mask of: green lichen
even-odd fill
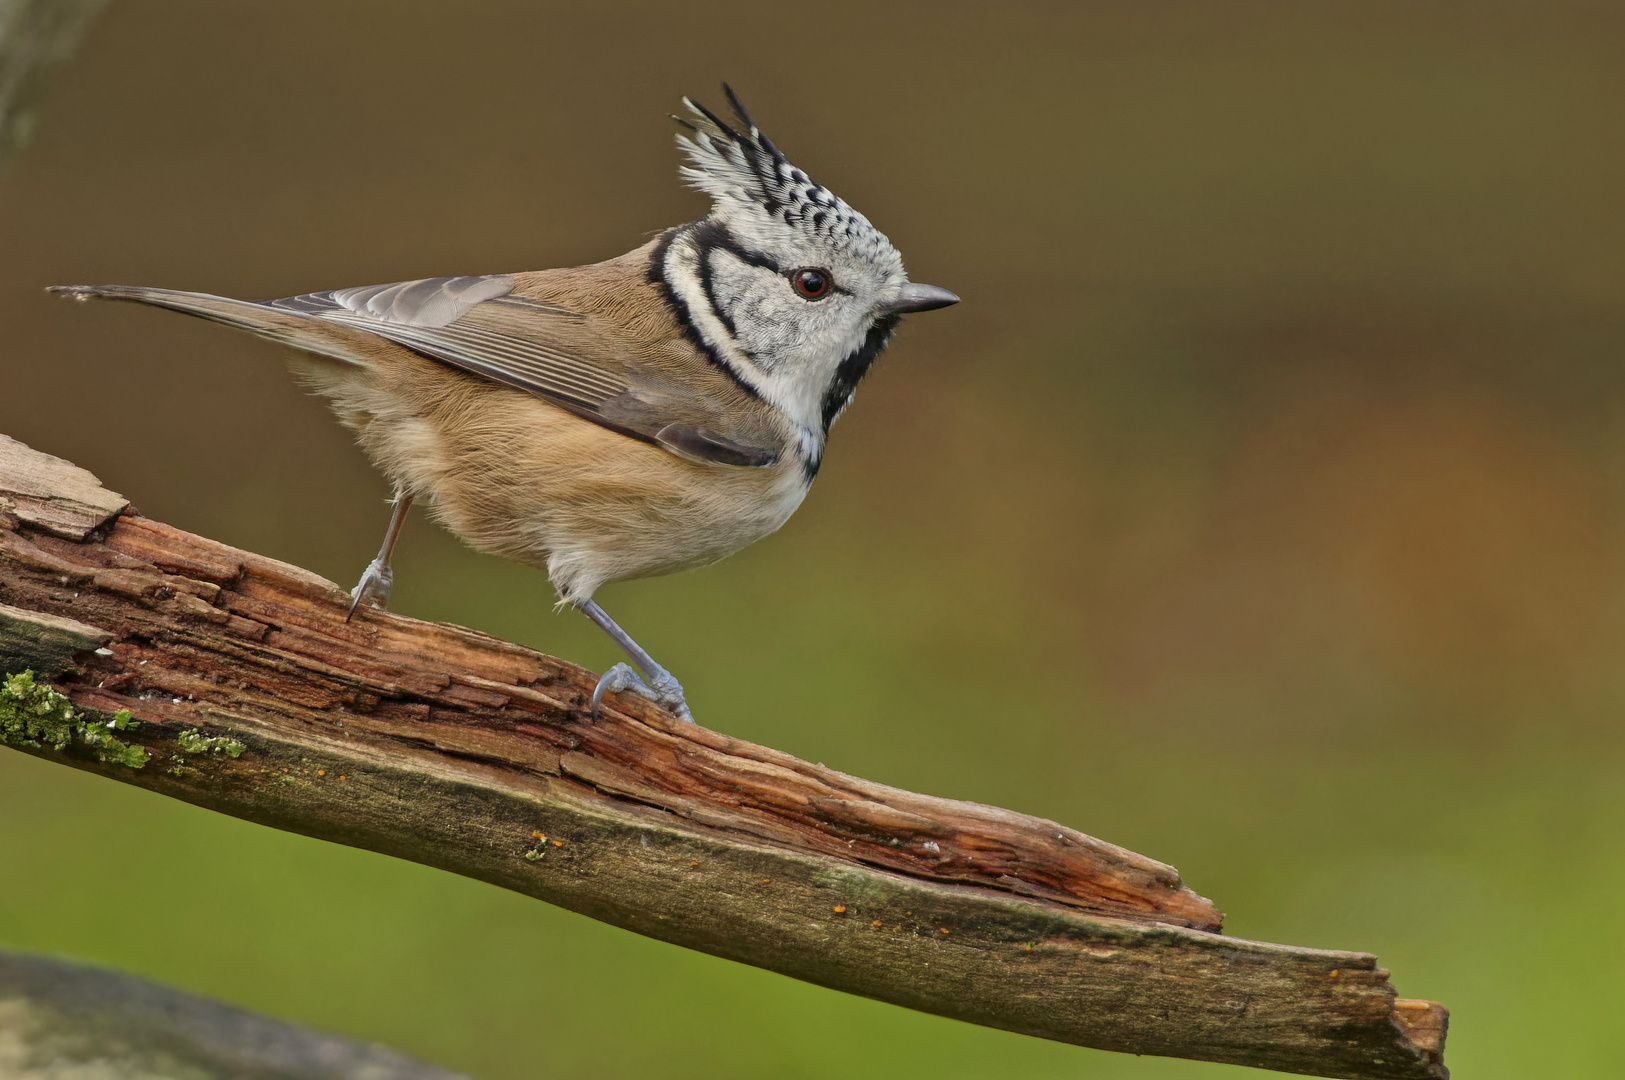
[[[86,745],[95,751],[102,762],[121,764],[134,768],[141,768],[146,764],[151,752],[142,746],[126,744],[108,733],[113,721],[104,724],[92,721],[78,725],[77,731]]]
[[[6,677],[0,689],[0,741],[13,745],[40,748],[47,745],[60,752],[76,740],[94,752],[100,761],[141,769],[151,755],[145,747],[128,745],[110,733],[128,730],[138,723],[127,710],[120,710],[110,719],[105,721],[77,710],[68,699],[49,686],[37,683],[31,670]]]
[[[62,695],[49,686],[36,684],[32,670],[8,676],[0,690],[0,736],[6,743],[37,748],[47,744],[58,751],[64,749],[70,744],[77,715],[71,703]]]
[[[199,755],[214,753],[225,753],[234,759],[239,758],[246,749],[246,745],[237,740],[222,736],[218,737],[203,737],[196,728],[182,732],[177,739],[178,746],[186,752]]]

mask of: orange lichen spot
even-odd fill
[[[324,777],[327,775],[326,770],[318,770],[317,777]]]
[[[876,920],[871,923],[872,928],[882,928],[883,924],[880,920]]]
[[[833,909],[834,913],[839,914],[844,914],[847,909],[845,905],[836,905]]]

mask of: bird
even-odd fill
[[[693,723],[683,686],[593,600],[601,585],[709,565],[778,530],[801,504],[820,469],[829,432],[894,334],[901,316],[956,304],[954,292],[909,280],[899,251],[862,214],[792,164],[756,124],[733,89],[724,83],[731,121],[685,96],[687,117],[677,117],[682,180],[711,199],[705,217],[664,231],[632,251],[596,264],[538,271],[440,277],[250,301],[197,292],[119,285],[51,287],[72,298],[130,301],[195,315],[291,347],[294,372],[328,404],[395,489],[385,539],[351,594],[350,618],[361,605],[386,609],[394,578],[390,560],[408,510],[417,501],[470,547],[544,569],[563,606],[576,607],[608,634],[634,664],[616,663],[595,684],[590,707],[596,716],[606,694],[635,693]]]

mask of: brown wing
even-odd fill
[[[697,463],[764,468],[780,459],[778,442],[765,431],[741,432],[719,400],[686,386],[677,374],[637,362],[639,352],[612,325],[544,300],[511,295],[515,280],[507,275],[438,278],[321,292],[268,301],[243,301],[204,294],[125,286],[77,286],[60,289],[80,298],[94,296],[154,304],[221,322],[322,356],[353,363],[367,362],[351,345],[357,332],[375,335],[426,357],[524,391],[610,429],[653,444]]]
[[[563,404],[592,409],[629,390],[624,363],[617,360],[613,346],[606,350],[593,348],[580,316],[549,303],[507,296],[512,279],[495,280],[503,294],[464,305],[446,296],[454,278],[400,284],[415,287],[436,285],[434,290],[418,290],[416,296],[399,285],[307,294],[268,302],[268,306],[368,332],[445,363]],[[431,311],[428,318],[419,318],[416,299]],[[476,278],[474,283],[490,282],[494,279]]]
[[[609,324],[545,300],[512,295],[513,278],[504,276],[445,278],[311,294],[275,301],[271,305],[369,332],[460,369],[516,387],[619,432],[660,445],[674,454],[700,463],[762,468],[779,460],[776,449],[725,435],[727,423],[705,424],[708,400],[674,381],[669,374],[635,362],[638,350]]]

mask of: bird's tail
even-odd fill
[[[99,299],[130,301],[174,310],[226,325],[294,348],[303,352],[349,364],[367,366],[371,335],[268,302],[244,301],[203,293],[123,285],[51,286],[47,291],[80,301]]]

